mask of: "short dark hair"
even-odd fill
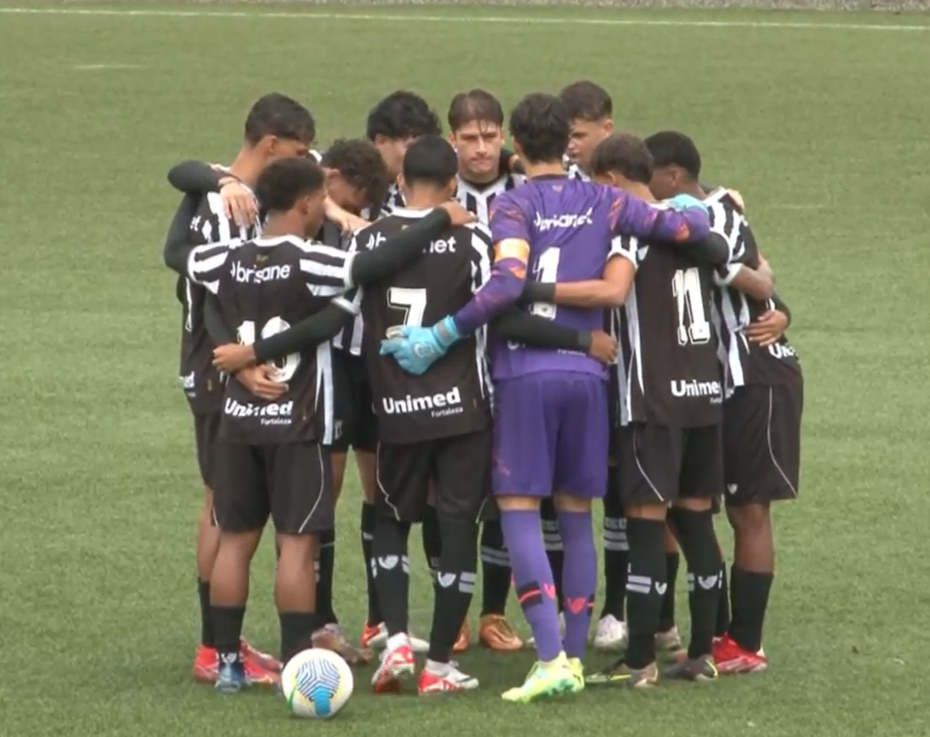
[[[615,133],[606,138],[598,145],[593,153],[591,161],[591,170],[594,175],[603,175],[613,172],[621,174],[631,181],[649,185],[653,170],[653,157],[643,140],[631,134]]]
[[[276,160],[263,169],[256,184],[256,195],[263,209],[281,212],[291,210],[300,198],[313,194],[324,187],[324,173],[316,162],[308,158],[288,158]]]
[[[664,167],[674,165],[679,166],[695,180],[700,177],[701,169],[701,158],[698,150],[693,140],[685,134],[675,131],[661,131],[650,136],[644,141],[652,154],[656,167]]]
[[[558,97],[543,93],[531,93],[523,98],[513,110],[510,116],[509,130],[525,157],[531,162],[549,162],[560,161],[568,145],[570,134],[570,120],[567,108]]]
[[[564,87],[558,95],[567,108],[571,120],[580,119],[588,121],[597,121],[611,116],[613,111],[611,98],[607,91],[598,85],[588,80],[582,80]]]
[[[373,141],[379,135],[395,140],[419,137],[425,135],[441,135],[441,125],[436,114],[422,97],[410,91],[395,91],[379,102],[368,114],[366,129],[367,138]]]
[[[450,143],[442,137],[437,135],[428,135],[419,138],[407,149],[403,162],[403,176],[406,185],[427,184],[444,187],[457,175],[458,163],[456,152]]]
[[[504,115],[501,103],[490,93],[481,89],[474,89],[468,92],[457,93],[451,102],[448,114],[448,121],[450,129],[453,133],[469,123],[475,121],[492,123],[503,127]]]
[[[310,144],[316,136],[315,122],[309,110],[291,98],[279,93],[271,93],[263,96],[254,103],[246,119],[244,133],[245,139],[252,145],[256,144],[264,137],[270,135],[285,139],[299,141]]]
[[[321,165],[325,167],[335,169],[351,187],[365,192],[366,200],[371,204],[381,203],[390,184],[390,178],[383,158],[375,146],[367,139],[337,139],[322,156]]]

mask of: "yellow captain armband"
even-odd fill
[[[515,259],[524,264],[528,263],[530,250],[529,242],[518,238],[507,238],[495,244],[495,263],[507,259]]]

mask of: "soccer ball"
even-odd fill
[[[314,648],[302,651],[293,657],[286,665],[281,674],[281,687],[289,709],[296,717],[307,718],[329,719],[339,713],[353,694],[354,681],[352,673],[347,663],[338,655],[332,651]]]

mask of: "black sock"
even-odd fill
[[[627,523],[620,501],[616,478],[619,470],[615,467],[608,467],[608,487],[604,502],[603,536],[605,587],[605,599],[600,618],[611,615],[621,622],[625,620],[626,581],[629,564],[629,545],[627,535]]]
[[[317,562],[317,568],[316,609],[319,616],[320,624],[337,624],[338,620],[334,611],[333,596],[335,553],[335,542],[336,534],[334,529],[319,533],[319,556]]]
[[[771,588],[774,578],[774,573],[761,573],[745,571],[734,566],[731,573],[731,583],[734,600],[734,614],[730,629],[730,635],[738,645],[749,652],[756,653],[762,647],[762,632]]]
[[[199,577],[197,581],[198,594],[201,618],[201,646],[209,648],[215,648],[215,643],[210,602],[210,582],[201,580]]]
[[[715,632],[715,637],[722,637],[728,633],[731,625],[731,612],[730,593],[725,564],[721,568],[721,579],[720,598],[718,604]],[[735,613],[735,606],[733,610]]]
[[[492,520],[484,523],[481,534],[482,586],[482,616],[489,614],[504,615],[512,574],[508,552],[504,542],[502,529],[499,520]]]
[[[366,625],[371,626],[379,624],[382,620],[373,573],[373,566],[372,543],[377,514],[375,505],[363,501],[361,509],[361,542],[365,566],[366,576],[368,611]]]
[[[691,637],[688,649],[688,657],[692,659],[711,653],[716,623],[717,607],[720,594],[720,576],[722,562],[713,524],[713,516],[710,510],[698,512],[674,507],[671,511],[681,548],[686,560],[688,571],[689,605],[691,624]]]
[[[281,662],[285,664],[295,655],[304,650],[312,647],[312,635],[317,627],[326,624],[313,613],[305,612],[279,612],[279,617],[281,641]]]
[[[667,576],[666,580],[668,585],[663,598],[659,622],[659,632],[667,632],[675,626],[675,592],[678,572],[680,564],[680,554],[677,552],[671,553],[666,551],[665,556]]]
[[[564,566],[564,549],[558,526],[557,513],[550,497],[542,501],[540,509],[543,539],[547,557],[552,571],[556,593],[556,599],[559,611],[563,611],[562,574]]]
[[[441,536],[439,528],[439,522],[435,506],[427,505],[422,522],[422,538],[424,554],[426,558],[429,569],[434,576],[438,568],[439,560],[441,553]]]
[[[476,582],[478,526],[474,523],[443,519],[438,519],[443,544],[434,585],[434,610],[428,658],[439,663],[448,663],[451,657],[453,646],[469,609]]]
[[[409,593],[409,559],[407,554],[410,525],[385,516],[379,516],[376,523],[372,549],[372,566],[375,573],[375,583],[382,616],[390,636],[408,631]]]
[[[230,657],[239,653],[241,646],[241,637],[246,607],[242,606],[231,607],[211,605],[211,616],[216,648],[220,657]]]
[[[629,628],[629,645],[624,661],[630,668],[641,669],[656,661],[655,640],[663,594],[667,585],[665,569],[665,524],[661,521],[627,518],[627,531],[630,549],[629,554],[629,571],[627,579],[627,620]]]

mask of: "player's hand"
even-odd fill
[[[768,310],[759,317],[743,330],[744,335],[753,343],[757,344],[761,347],[767,347],[772,345],[782,338],[788,326],[788,318],[786,314],[778,310]]]
[[[246,367],[235,374],[236,379],[251,393],[264,400],[271,401],[278,399],[288,391],[288,385],[275,380],[277,373],[277,368],[270,364],[264,364],[256,366]]]
[[[370,222],[359,216],[346,211],[337,224],[344,235],[350,235],[355,232],[370,225]]]
[[[452,316],[448,316],[432,327],[408,326],[392,327],[387,330],[386,339],[381,342],[380,355],[392,355],[404,371],[416,375],[423,375],[435,361],[445,354],[449,347],[462,338]]]
[[[258,212],[255,198],[247,187],[237,180],[233,179],[227,179],[221,182],[220,194],[224,209],[227,218],[233,221],[241,228],[248,228],[255,224],[258,218]]]
[[[230,343],[215,348],[213,352],[213,364],[216,369],[229,374],[233,374],[242,369],[255,364],[256,360],[253,346],[234,343]]]
[[[599,331],[591,331],[591,345],[588,352],[589,355],[605,365],[611,365],[615,363],[617,358],[618,348],[616,340],[607,333]]]
[[[708,209],[704,202],[688,194],[680,194],[666,201],[666,204],[672,209],[678,212],[689,209],[699,209],[708,213]]]
[[[727,189],[727,193],[730,198],[736,206],[740,213],[745,213],[745,205],[744,200],[740,192],[734,189]]]
[[[474,222],[476,219],[475,215],[467,211],[461,204],[456,201],[450,201],[440,206],[440,208],[446,210],[450,217],[452,227],[458,227]]]

